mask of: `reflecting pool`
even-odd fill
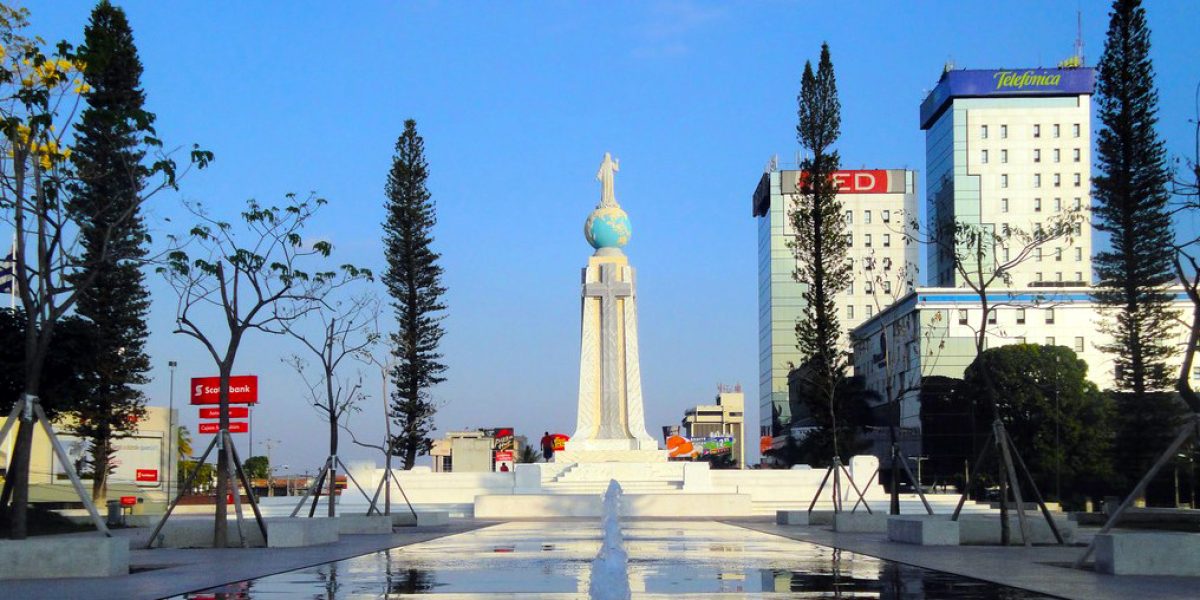
[[[709,521],[631,521],[622,524],[629,561],[629,582],[634,598],[947,598],[975,600],[1045,598],[1033,593]],[[448,599],[516,598],[569,599],[587,598],[591,563],[600,547],[600,531],[595,521],[561,522],[511,522],[412,545],[184,595],[189,599],[211,598],[233,600],[299,598],[344,599],[432,597]]]

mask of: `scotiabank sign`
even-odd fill
[[[256,375],[244,375],[242,376],[231,376],[229,382],[229,403],[234,404],[252,404],[257,403],[258,381]],[[219,404],[220,386],[220,377],[215,377],[191,378],[190,396],[192,405],[210,405]]]
[[[846,170],[834,172],[830,178],[837,187],[839,194],[867,194],[900,193],[905,192],[905,179],[903,170]],[[800,192],[808,178],[807,172],[801,171],[783,171],[781,181],[783,194],[796,194]]]

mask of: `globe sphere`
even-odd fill
[[[584,227],[585,236],[589,244],[595,249],[608,248],[621,248],[627,244],[631,236],[632,231],[628,215],[620,208],[615,206],[598,208],[589,215]]]

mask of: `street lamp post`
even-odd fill
[[[269,438],[259,443],[266,445],[268,465],[267,488],[267,496],[273,496],[273,465],[271,461],[271,453],[273,446],[280,442],[277,440]]]
[[[172,465],[177,462],[178,454],[178,437],[175,420],[175,416],[173,408],[174,384],[175,373],[177,365],[177,361],[171,360],[168,364],[170,375],[169,400],[168,425],[168,441],[167,446],[169,455],[167,465],[166,497],[168,502],[172,500],[171,489],[174,470]]]

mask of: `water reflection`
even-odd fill
[[[1036,594],[909,566],[713,522],[660,523],[637,521],[624,524],[625,543],[629,553],[629,584],[635,596],[704,597],[710,594],[730,594],[747,598],[770,597],[1003,600],[1042,598]],[[509,523],[417,544],[214,589],[187,598],[242,600],[300,597],[345,600],[436,595],[445,598],[483,599],[503,596],[541,598],[587,598],[591,559],[599,549],[600,531],[593,522],[566,523]]]

